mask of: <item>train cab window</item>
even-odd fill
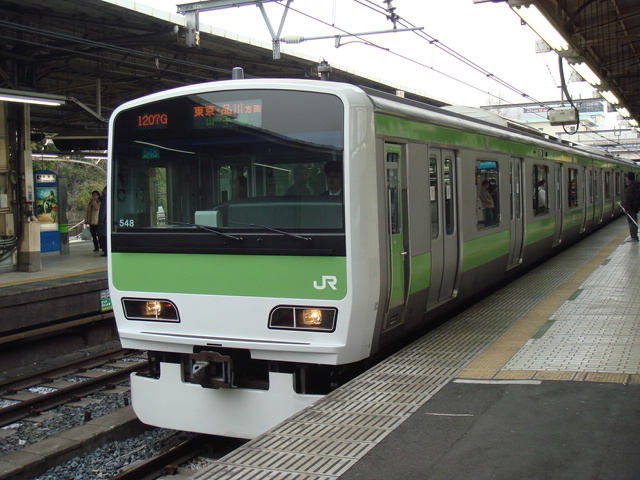
[[[499,197],[499,180],[498,163],[494,161],[480,160],[476,161],[475,176],[477,194],[476,197],[477,224],[479,228],[486,228],[498,225],[500,212]]]
[[[568,183],[568,205],[570,208],[578,206],[578,169],[569,168],[568,171],[569,180]]]
[[[430,180],[430,202],[431,224],[431,238],[437,238],[439,235],[439,211],[438,178],[438,170],[437,159],[431,156],[429,170]]]
[[[312,247],[327,254],[344,251],[344,196],[342,192],[344,133],[344,104],[338,97],[327,94],[281,90],[224,90],[177,96],[122,111],[114,125],[112,155],[112,180],[113,248],[117,251],[142,251],[150,245],[158,252],[226,252],[288,255],[304,244],[296,235],[305,237],[318,236]],[[337,183],[337,196],[326,193]],[[147,241],[145,235],[154,235],[154,240]]]
[[[549,211],[548,200],[548,167],[539,165],[533,165],[533,206],[534,214],[537,215],[545,214]]]

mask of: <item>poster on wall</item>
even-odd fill
[[[57,223],[58,207],[58,191],[57,187],[38,187],[36,190],[36,200],[35,205],[36,217],[41,224],[53,224]]]

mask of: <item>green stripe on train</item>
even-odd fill
[[[394,118],[384,115],[375,115],[375,121],[376,133],[380,135],[408,138],[421,140],[426,142],[431,141],[437,141],[442,142],[479,149],[485,149],[485,139],[483,136],[433,125]]]
[[[112,280],[115,288],[122,291],[239,296],[340,300],[346,296],[346,258],[341,257],[261,256],[131,253],[112,253]]]
[[[438,142],[445,143],[459,147],[466,147],[481,150],[497,151],[520,156],[538,156],[538,147],[487,136],[435,125],[396,118],[378,114],[375,118],[376,133],[383,136],[406,138],[428,142]]]
[[[526,236],[525,245],[531,245],[546,238],[553,236],[555,232],[556,221],[555,217],[551,217],[543,219],[528,224],[526,228]]]
[[[511,233],[510,230],[503,230],[493,234],[481,237],[464,243],[464,251],[462,271],[465,272],[481,266],[491,261],[509,254]]]
[[[431,252],[430,252],[412,257],[411,262],[411,279],[410,294],[413,294],[429,287],[431,276]]]

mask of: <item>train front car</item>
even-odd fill
[[[143,422],[162,427],[244,438],[254,437],[326,394],[342,367],[370,356],[380,288],[378,213],[373,123],[372,105],[362,91],[349,85],[309,81],[241,80],[184,87],[126,103],[114,113],[110,126],[110,200],[109,275],[112,300],[123,347],[149,351],[150,374],[132,376],[133,407]]]

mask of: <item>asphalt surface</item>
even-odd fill
[[[341,480],[475,479],[581,479],[640,479],[640,385],[630,385],[584,382],[545,381],[539,384],[479,384],[449,383],[405,422],[368,453],[365,458],[341,476]]]

